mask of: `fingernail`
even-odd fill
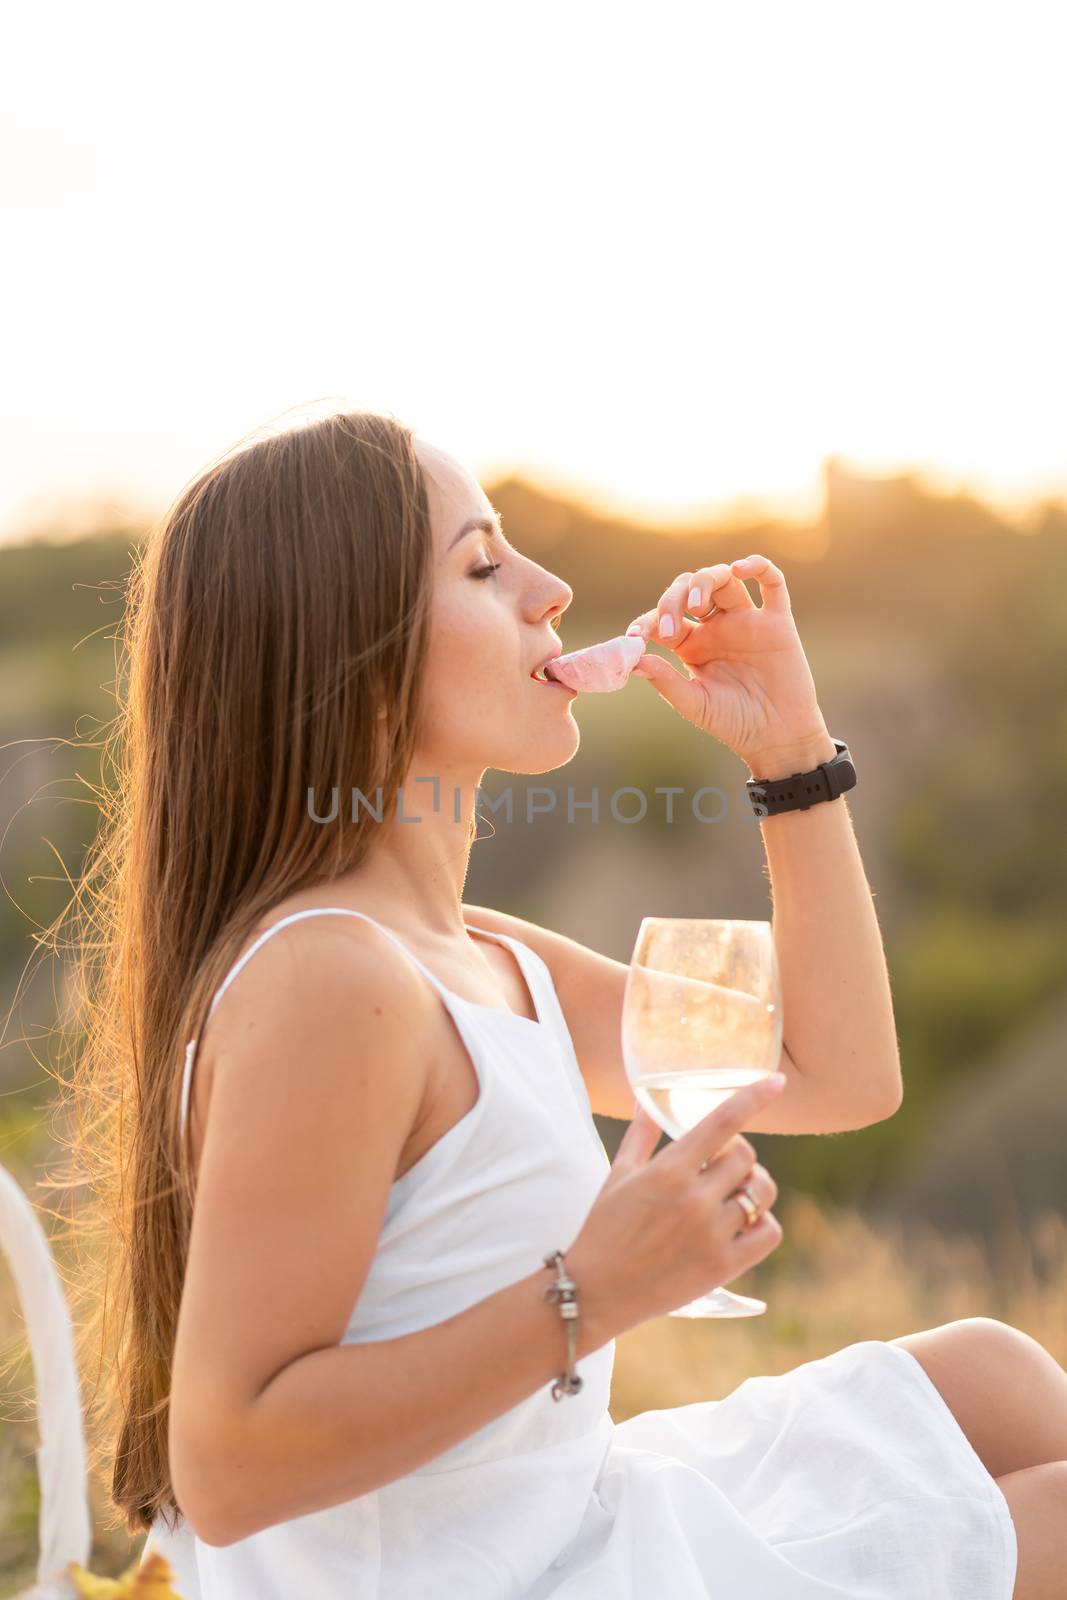
[[[687,600],[687,606],[691,609],[699,608],[702,603],[702,598],[701,591],[698,587],[694,587],[689,592]]]
[[[768,1086],[777,1089],[784,1087],[787,1081],[786,1074],[779,1072],[775,1072],[766,1079]]]
[[[660,621],[659,632],[661,638],[668,638],[673,636],[675,629],[673,618],[666,614]]]
[[[629,626],[626,631],[627,636],[641,633],[641,624],[637,622],[633,622]]]

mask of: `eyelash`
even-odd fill
[[[503,563],[496,563],[489,566],[477,569],[469,575],[477,579],[485,579],[492,575]]]

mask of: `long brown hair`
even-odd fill
[[[101,778],[99,826],[69,904],[48,934],[74,919],[72,984],[78,1032],[69,1078],[59,1089],[73,1131],[58,1136],[73,1158],[71,1182],[89,1188],[74,1225],[86,1272],[77,1273],[73,1295],[80,1364],[98,1375],[87,1409],[93,1475],[111,1468],[110,1495],[120,1524],[133,1536],[177,1512],[167,1459],[170,1374],[192,1212],[187,1156],[179,1130],[184,1042],[200,1035],[212,994],[256,923],[289,894],[359,865],[378,827],[369,809],[345,804],[354,787],[382,805],[386,827],[413,754],[430,617],[433,553],[427,498],[412,431],[385,414],[349,411],[240,444],[186,486],[134,559],[119,640],[118,711],[101,745],[113,776]],[[332,788],[340,794],[334,822],[312,820],[329,812]]]

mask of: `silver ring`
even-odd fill
[[[741,1186],[727,1198],[735,1200],[740,1204],[745,1217],[744,1228],[748,1229],[754,1227],[759,1221],[762,1214],[762,1209],[746,1187]]]

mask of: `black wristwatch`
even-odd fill
[[[795,810],[805,810],[822,801],[833,800],[857,785],[857,773],[845,742],[832,737],[837,755],[808,772],[799,772],[777,780],[748,780],[745,786],[757,817],[767,817]]]

